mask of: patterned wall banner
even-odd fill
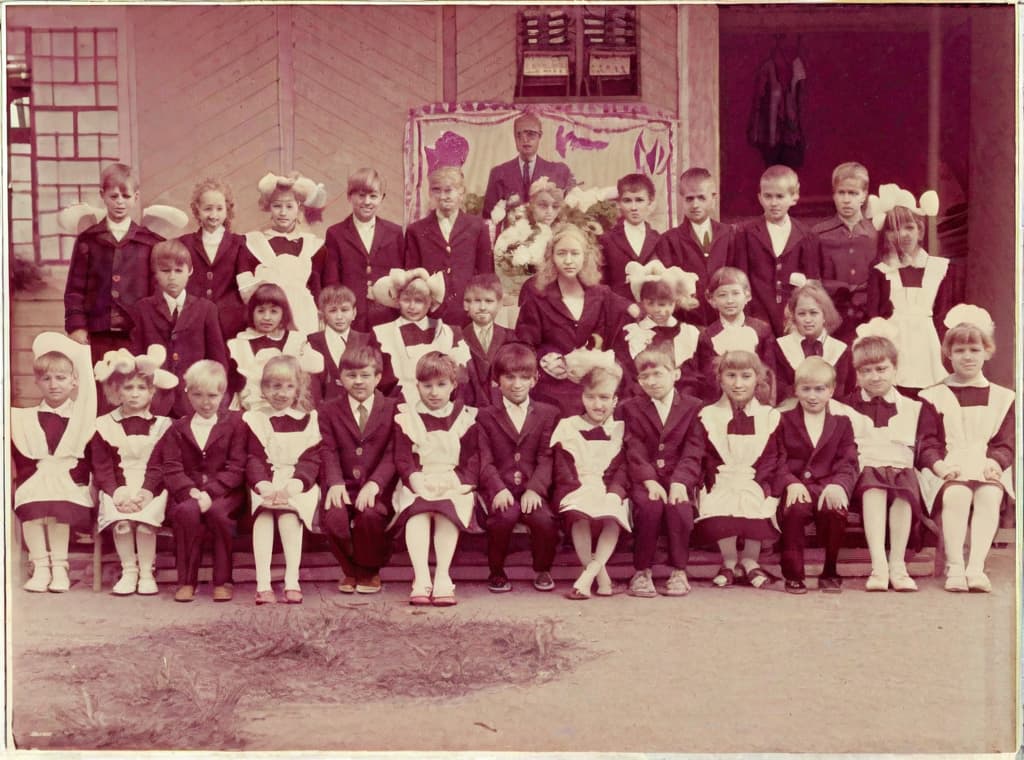
[[[540,117],[544,129],[539,155],[547,160],[566,163],[583,189],[614,186],[618,178],[629,173],[643,173],[651,177],[656,189],[656,205],[649,221],[660,232],[676,224],[676,202],[675,193],[677,125],[672,117],[655,109],[637,105],[580,103],[567,105],[531,104],[528,109]],[[422,217],[429,208],[428,175],[432,169],[446,165],[460,166],[465,174],[467,192],[483,197],[490,168],[516,157],[512,121],[526,109],[502,103],[466,103],[458,104],[432,104],[411,110],[406,132],[405,157],[406,222]]]

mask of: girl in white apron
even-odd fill
[[[320,464],[320,435],[317,412],[312,410],[308,375],[301,370],[298,360],[290,355],[270,358],[264,367],[261,388],[267,405],[246,412],[243,417],[251,432],[246,473],[253,515],[253,550],[257,580],[256,605],[271,604],[278,601],[271,585],[271,561],[275,524],[279,533],[285,560],[284,585],[284,602],[294,604],[302,603],[303,598],[299,583],[303,528],[311,529],[320,493],[317,483]]]
[[[156,549],[156,529],[163,523],[167,501],[167,492],[162,486],[162,475],[159,465],[151,468],[150,460],[160,440],[172,424],[169,418],[151,414],[150,406],[157,388],[168,389],[176,387],[179,381],[173,374],[160,368],[166,358],[164,346],[153,345],[146,355],[134,356],[126,349],[107,352],[95,368],[95,377],[101,384],[109,402],[118,407],[97,419],[95,436],[90,446],[93,480],[99,496],[98,529],[102,531],[112,526],[115,547],[122,565],[122,575],[111,591],[116,595],[156,595],[158,591],[153,572]]]
[[[319,317],[310,287],[314,256],[322,248],[323,240],[312,233],[299,231],[299,224],[303,217],[308,224],[320,221],[326,201],[326,192],[324,186],[294,172],[286,176],[278,176],[268,172],[258,183],[260,209],[270,213],[270,228],[246,233],[246,245],[259,262],[254,272],[238,274],[237,281],[244,300],[258,282],[273,282],[284,290],[292,307],[296,327],[304,336],[319,330]]]
[[[92,372],[90,347],[55,332],[44,332],[37,336],[32,346],[35,383],[43,398],[39,406],[11,409],[11,453],[14,470],[13,507],[22,524],[23,536],[33,567],[32,577],[23,585],[26,590],[36,592],[64,592],[69,590],[68,551],[71,527],[87,531],[93,521],[95,502],[89,483],[89,467],[85,451],[96,427],[96,388]]]
[[[933,516],[941,510],[943,538],[947,560],[945,587],[947,591],[992,591],[991,583],[984,571],[985,560],[998,527],[1001,508],[1005,498],[1013,499],[1012,463],[1014,459],[1014,392],[989,382],[983,374],[983,364],[994,353],[993,324],[987,310],[962,304],[951,309],[947,316],[943,351],[954,371],[940,383],[921,392],[921,397],[934,405],[942,419],[945,436],[945,455],[932,469],[920,473],[922,494],[926,508]],[[968,530],[970,524],[970,556],[965,568],[964,543]]]
[[[628,486],[623,448],[624,422],[612,418],[623,373],[611,352],[585,351],[571,353],[566,359],[567,364],[572,363],[573,376],[578,376],[584,414],[561,419],[552,434],[551,442],[554,458],[554,502],[565,519],[583,570],[566,596],[572,600],[585,600],[591,597],[593,583],[597,581],[597,595],[607,597],[625,590],[613,583],[605,567],[615,549],[622,530],[631,531],[630,513],[626,497]]]
[[[395,463],[400,479],[392,499],[396,514],[389,529],[397,533],[403,532],[414,575],[409,601],[413,605],[451,606],[456,604],[455,587],[449,572],[460,531],[482,532],[475,519],[474,509],[477,478],[476,409],[451,399],[456,386],[457,364],[451,357],[432,350],[420,359],[416,367],[416,379],[420,400],[413,404],[399,404],[395,421]],[[432,581],[430,575],[429,558],[432,531],[436,564]]]

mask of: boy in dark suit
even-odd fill
[[[141,299],[134,308],[134,326],[131,333],[131,349],[134,355],[144,354],[152,344],[162,345],[167,353],[165,368],[180,379],[177,389],[158,392],[152,406],[153,413],[179,418],[191,412],[182,380],[187,369],[201,359],[211,359],[228,367],[228,352],[221,332],[217,306],[207,299],[188,294],[186,286],[192,271],[191,253],[178,239],[157,243],[152,250],[152,266],[160,293]]]
[[[706,288],[711,274],[723,266],[732,265],[734,257],[734,228],[710,218],[717,205],[717,192],[715,180],[706,168],[693,167],[684,171],[679,180],[679,191],[684,219],[680,225],[665,232],[659,239],[653,255],[667,266],[678,266],[683,270],[697,275],[696,293],[702,293]],[[699,307],[682,315],[683,320],[701,326],[709,325],[719,317],[710,303],[702,303]]]
[[[625,278],[625,264],[635,261],[645,265],[653,256],[660,236],[646,221],[654,207],[655,187],[650,178],[642,174],[628,174],[617,181],[620,222],[599,238],[598,242],[603,255],[602,282],[623,298],[632,299],[632,294]]]
[[[764,216],[745,225],[740,231],[734,265],[746,273],[751,283],[752,299],[751,314],[769,323],[776,338],[784,333],[784,309],[793,289],[807,279],[820,279],[821,264],[818,240],[808,227],[790,217],[788,211],[799,201],[799,181],[795,172],[787,166],[769,166],[762,175],[758,197],[764,211]]]
[[[396,479],[396,470],[393,455],[395,401],[376,391],[382,373],[383,361],[380,349],[367,344],[346,350],[341,359],[341,380],[345,394],[321,408],[319,419],[322,441],[321,487],[325,494],[321,523],[344,574],[337,588],[343,593],[375,593],[381,590],[380,569],[389,559],[391,543],[386,529],[392,514],[391,501]]]
[[[689,542],[694,523],[694,508],[678,470],[702,404],[700,400],[675,390],[681,373],[672,354],[660,349],[646,349],[635,357],[639,385],[644,393],[625,402],[621,408],[621,417],[625,424],[624,444],[631,491],[634,530],[634,575],[629,586],[629,595],[641,597],[655,597],[657,593],[652,577],[657,537],[664,522],[668,538],[668,561],[673,569],[662,591],[666,596],[684,596],[691,590],[686,571],[689,555]]]
[[[406,235],[405,264],[407,269],[424,268],[430,273],[444,272],[445,284],[444,302],[433,315],[441,319],[448,325],[462,327],[469,319],[463,308],[463,297],[466,284],[474,274],[494,272],[494,262],[489,233],[482,219],[462,212],[461,207],[465,192],[463,175],[460,169],[453,167],[442,167],[432,172],[429,179],[431,203],[434,211],[427,216],[409,225]]]
[[[513,529],[520,520],[529,527],[535,577],[533,584],[538,591],[550,591],[555,587],[550,572],[557,546],[558,521],[548,499],[552,475],[551,435],[560,414],[555,407],[530,400],[529,393],[537,381],[538,369],[536,356],[529,346],[518,342],[507,342],[494,356],[493,375],[501,394],[501,403],[481,409],[477,419],[480,450],[480,491],[485,503],[489,570],[488,590],[495,593],[510,591],[512,587],[503,569]]]
[[[185,374],[186,393],[195,413],[175,421],[163,440],[161,466],[168,493],[167,518],[175,534],[178,585],[174,601],[187,602],[193,601],[197,584],[204,523],[213,536],[213,600],[217,602],[231,601],[232,595],[232,537],[235,512],[245,504],[244,480],[247,457],[246,445],[249,431],[238,412],[219,410],[227,387],[227,375],[223,365],[211,360],[202,360],[191,366]]]
[[[310,346],[324,357],[324,368],[322,372],[311,376],[311,389],[315,405],[344,396],[343,383],[341,377],[341,361],[345,352],[364,346],[372,341],[369,335],[351,328],[358,314],[356,295],[347,287],[338,285],[329,285],[322,290],[317,299],[317,305],[325,329],[309,335],[307,339]]]
[[[496,324],[494,320],[502,304],[503,288],[496,274],[480,274],[474,276],[467,284],[464,301],[464,307],[470,318],[470,325],[462,329],[463,338],[470,350],[470,362],[468,368],[469,382],[462,386],[462,398],[466,404],[478,407],[488,406],[496,402],[492,381],[492,361],[499,348],[514,337],[513,331]]]
[[[785,466],[778,470],[775,491],[786,493],[777,513],[782,533],[781,563],[787,593],[806,594],[804,557],[806,523],[816,522],[817,534],[825,549],[824,567],[817,585],[822,591],[836,593],[841,591],[841,580],[837,571],[837,560],[846,526],[850,496],[858,476],[858,452],[851,423],[848,417],[830,412],[830,401],[835,389],[835,369],[821,357],[808,357],[796,368],[795,390],[799,405],[783,413],[776,432],[785,455]]]

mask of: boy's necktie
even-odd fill
[[[363,432],[368,418],[368,412],[364,404],[360,403],[357,407],[357,422],[360,432]]]
[[[710,252],[711,244],[711,237],[710,230],[706,230],[704,234],[702,242],[702,249],[704,254],[706,255]]]
[[[523,172],[522,177],[523,191],[521,199],[524,204],[529,200],[530,187],[531,185],[530,172],[530,162],[523,161]]]

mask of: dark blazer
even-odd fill
[[[430,273],[444,272],[445,291],[444,304],[431,315],[436,316],[451,325],[462,326],[469,321],[463,305],[463,295],[467,283],[476,274],[494,272],[494,260],[488,230],[482,219],[460,211],[452,228],[449,241],[445,241],[435,212],[409,225],[406,232],[405,247],[405,263],[407,269],[425,267]]]
[[[320,475],[321,487],[325,492],[334,485],[344,484],[349,496],[354,501],[360,489],[368,482],[375,482],[380,489],[378,499],[389,505],[396,478],[394,455],[394,420],[397,402],[376,391],[364,431],[360,432],[350,406],[348,396],[344,394],[320,408],[319,422],[322,439],[322,466]]]
[[[320,353],[324,359],[324,370],[320,373],[311,376],[311,390],[315,406],[319,408],[320,404],[346,395],[341,383],[340,364],[335,363],[327,346],[325,331],[321,330],[308,336],[307,340],[310,347]],[[368,345],[373,342],[372,336],[354,329],[350,329],[346,351]]]
[[[91,333],[117,329],[130,330],[132,326],[132,310],[138,300],[155,291],[150,262],[151,249],[162,237],[133,222],[122,240],[117,242],[108,229],[105,220],[83,231],[75,241],[69,266],[64,296],[65,308],[65,331],[84,329]]]
[[[782,496],[789,485],[801,483],[807,487],[815,506],[823,489],[830,484],[840,485],[851,498],[859,474],[858,453],[851,422],[847,417],[826,412],[823,430],[817,445],[812,445],[805,426],[803,409],[799,406],[782,413],[780,423],[773,435],[778,438],[778,444],[784,456],[784,463],[776,473],[775,491]]]
[[[491,376],[493,358],[500,347],[506,342],[515,340],[514,331],[493,323],[491,341],[487,352],[483,350],[472,324],[468,324],[462,330],[462,338],[470,349],[471,358],[467,368],[468,382],[461,387],[461,398],[470,406],[483,407],[498,403],[498,395],[493,386]]]
[[[684,453],[688,448],[690,439],[694,434],[694,423],[703,403],[695,397],[682,394],[677,391],[674,395],[668,418],[664,425],[652,400],[645,395],[630,399],[620,407],[620,414],[625,424],[624,444],[629,480],[633,488],[642,490],[644,481],[655,480],[664,486],[673,482],[684,483],[683,475],[679,468]]]
[[[244,485],[249,429],[238,412],[220,411],[204,448],[200,449],[190,426],[193,414],[174,421],[171,428],[164,437],[161,449],[164,481],[173,502],[187,501],[190,488],[196,488],[209,494],[212,499],[224,497],[235,491],[240,497]]]
[[[480,490],[486,504],[490,505],[497,494],[506,487],[518,500],[528,488],[547,500],[551,489],[553,460],[550,439],[561,414],[555,406],[530,400],[526,418],[521,431],[517,433],[502,403],[482,409],[477,418],[480,452]]]
[[[745,225],[738,235],[735,265],[746,273],[750,281],[752,299],[748,310],[750,314],[768,322],[775,336],[784,334],[784,309],[794,288],[789,281],[793,273],[800,272],[810,279],[821,279],[821,256],[817,238],[808,227],[796,219],[791,218],[792,226],[790,235],[782,254],[778,258],[774,254],[765,218],[761,217]]]
[[[247,308],[239,293],[236,278],[238,274],[254,271],[259,262],[246,246],[245,237],[226,230],[211,264],[202,242],[202,230],[181,235],[179,240],[191,253],[193,271],[185,289],[191,295],[208,299],[217,305],[222,335],[233,337],[246,327]]]
[[[228,351],[221,332],[217,306],[205,298],[187,295],[182,309],[173,325],[167,304],[161,292],[137,302],[135,312],[135,326],[131,333],[131,350],[136,354],[145,353],[149,345],[160,344],[167,349],[167,358],[164,368],[179,378],[179,385],[173,390],[158,392],[154,399],[153,413],[182,417],[192,412],[185,393],[184,374],[192,364],[202,359],[211,359],[220,363],[227,369],[229,365]]]
[[[370,250],[366,251],[351,214],[342,221],[328,228],[323,246],[313,259],[313,272],[315,276],[314,297],[318,296],[322,287],[339,284],[350,288],[356,296],[356,315],[352,326],[363,333],[375,326],[398,317],[397,311],[368,300],[368,285],[387,275],[392,268],[405,268],[405,246],[402,227],[392,222],[377,217]]]
[[[710,250],[706,255],[703,251],[701,242],[697,240],[691,222],[685,218],[680,225],[665,232],[659,239],[653,255],[666,266],[677,266],[686,271],[697,275],[696,296],[701,305],[690,311],[680,312],[679,316],[692,324],[704,326],[716,321],[718,314],[705,297],[710,276],[720,267],[735,265],[735,229],[732,225],[711,221],[712,238]]]
[[[642,249],[639,255],[635,253],[626,236],[624,222],[620,220],[612,229],[600,236],[598,241],[603,257],[602,282],[614,292],[630,301],[635,300],[625,278],[625,267],[627,263],[634,261],[645,264],[653,258],[660,235],[645,222],[646,232]]]
[[[506,200],[513,194],[523,196],[523,178],[518,156],[511,160],[493,167],[490,171],[484,197],[482,212],[484,218],[488,218],[495,205],[501,200]],[[576,184],[570,168],[564,163],[545,160],[541,156],[536,156],[531,177],[531,183],[542,177],[546,177],[557,186],[566,192]],[[527,202],[529,198],[522,198],[523,203]]]

